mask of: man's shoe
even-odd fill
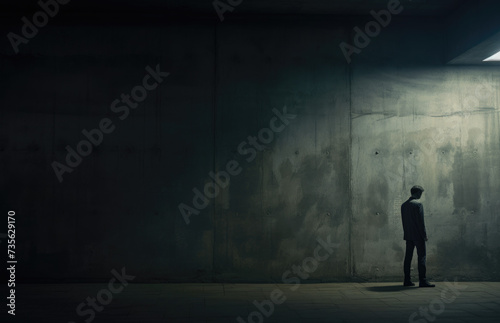
[[[431,284],[427,281],[423,281],[419,283],[419,287],[435,287],[435,284]]]
[[[411,282],[404,282],[404,286],[415,286],[415,284],[414,283],[410,281]]]

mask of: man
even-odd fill
[[[401,212],[404,235],[404,240],[406,240],[406,252],[404,262],[404,286],[415,286],[415,284],[411,282],[411,277],[410,268],[414,250],[416,246],[418,259],[419,287],[435,287],[435,285],[428,282],[426,278],[426,242],[428,239],[425,226],[423,205],[418,200],[421,196],[424,190],[421,186],[416,185],[411,188],[411,197],[401,205]]]

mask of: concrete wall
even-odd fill
[[[320,238],[338,244],[333,253],[312,272],[309,281],[401,279],[404,247],[399,209],[414,184],[425,186],[424,201],[428,234],[428,277],[435,279],[500,279],[500,264],[499,181],[499,68],[443,66],[443,25],[406,18],[395,20],[348,64],[338,45],[351,39],[354,25],[363,26],[370,18],[348,21],[332,18],[310,19],[244,19],[223,22],[152,19],[141,22],[64,20],[48,25],[15,56],[6,40],[1,46],[0,146],[2,209],[14,209],[18,215],[18,256],[25,264],[19,272],[25,280],[88,281],[109,279],[111,269],[124,267],[140,281],[200,280],[281,281],[283,273],[312,256]],[[65,160],[67,144],[74,148],[83,137],[81,130],[94,128],[107,116],[117,128],[59,184],[50,163]],[[157,66],[171,74],[123,121],[109,109],[112,101],[142,82],[146,66]],[[242,171],[186,224],[178,208],[180,202],[192,207],[193,191],[214,182],[209,173],[222,171],[234,160]],[[289,114],[297,115],[282,131],[272,133],[272,139],[252,158],[237,148],[251,136],[257,136],[286,105]],[[15,20],[2,26],[2,32],[21,29]]]
[[[498,216],[500,185],[496,180],[499,169],[499,100],[498,93],[500,73],[498,67],[440,66],[442,36],[437,26],[425,26],[405,22],[399,27],[406,32],[402,35],[391,29],[378,40],[352,69],[352,153],[353,255],[354,271],[362,277],[383,279],[389,276],[399,277],[404,248],[399,207],[409,196],[410,187],[420,183],[426,190],[422,197],[429,240],[427,244],[428,276],[439,279],[459,277],[463,279],[499,279],[499,225]],[[383,48],[391,48],[392,61],[376,65],[377,61],[384,61],[386,53]]]

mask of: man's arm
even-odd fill
[[[419,227],[420,225],[419,229],[423,236],[425,241],[429,240],[428,239],[425,226],[424,215],[424,209],[422,204],[420,204],[419,207]]]

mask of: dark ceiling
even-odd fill
[[[240,5],[236,7],[233,13],[244,14],[325,14],[348,15],[366,15],[372,10],[379,10],[387,7],[389,0],[242,0]],[[109,12],[118,13],[122,12],[153,13],[160,12],[165,13],[190,12],[200,14],[216,14],[213,5],[214,0],[83,0],[72,0],[61,10],[76,12]],[[446,15],[457,8],[465,0],[399,0],[404,9],[401,15]],[[11,12],[22,12],[39,9],[36,0],[18,0],[0,4],[0,11],[4,14]],[[229,1],[238,2],[238,0],[218,0],[225,3]]]

